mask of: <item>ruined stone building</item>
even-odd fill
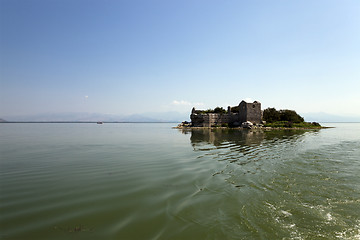
[[[244,122],[250,121],[254,124],[259,124],[262,122],[262,118],[261,103],[255,100],[253,103],[248,103],[243,100],[237,107],[233,107],[233,109],[238,109],[235,113],[229,105],[227,113],[206,113],[202,110],[196,110],[194,107],[190,116],[192,125],[194,127],[206,127],[227,125],[237,127],[235,126],[240,126]]]

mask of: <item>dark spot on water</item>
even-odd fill
[[[86,226],[82,224],[79,224],[79,225],[63,227],[58,226],[54,226],[54,230],[59,230],[63,232],[73,233],[80,232],[92,232],[94,228],[91,228]]]

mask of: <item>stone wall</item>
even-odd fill
[[[224,124],[229,124],[233,122],[235,117],[236,118],[237,118],[237,114],[225,113],[226,114],[212,113],[203,113],[205,114],[192,113],[190,117],[191,118],[192,126],[197,127],[203,127],[220,126]]]
[[[194,107],[190,116],[192,124],[192,126],[197,127],[204,127],[221,126],[225,124],[232,126],[240,126],[242,122],[250,121],[251,122],[257,124],[261,123],[262,120],[261,103],[256,101],[252,103],[248,103],[243,100],[239,105],[239,113],[231,113],[231,109],[232,108],[228,107],[228,112],[220,114],[221,113],[201,113],[201,111],[196,111]]]
[[[250,122],[258,124],[262,122],[262,118],[261,103],[256,101],[255,101],[252,103],[248,103],[244,101],[242,101],[239,105],[239,119],[241,123],[243,122],[250,121]]]

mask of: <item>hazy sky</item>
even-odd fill
[[[338,114],[360,115],[360,0],[296,0],[272,1],[236,0],[212,1],[188,0],[174,1],[146,0],[142,1],[132,0],[0,0],[0,116],[69,112],[87,112],[117,114],[127,114],[160,111],[190,111],[193,106],[206,109],[218,106],[237,105],[243,99],[259,100],[263,108],[270,107],[294,109],[299,112],[323,112]]]

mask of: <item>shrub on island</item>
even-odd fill
[[[271,123],[267,123],[263,126],[267,127],[276,128],[301,128],[310,129],[321,128],[321,126],[319,123],[315,122],[308,122],[296,123],[285,121],[278,121],[276,122]]]
[[[281,121],[286,121],[295,123],[299,123],[304,122],[304,118],[302,117],[293,110],[279,110],[279,111],[274,108],[268,108],[263,111],[263,120],[267,122],[267,123],[271,123]]]
[[[202,111],[198,112],[202,114],[211,113],[215,113],[224,114],[228,112],[222,107],[217,107],[214,109],[209,109]]]
[[[263,111],[263,120],[266,122],[265,127],[282,128],[320,128],[321,126],[319,123],[315,122],[309,123],[311,122],[305,122],[303,117],[302,117],[293,110],[277,110],[274,108],[268,108]]]

